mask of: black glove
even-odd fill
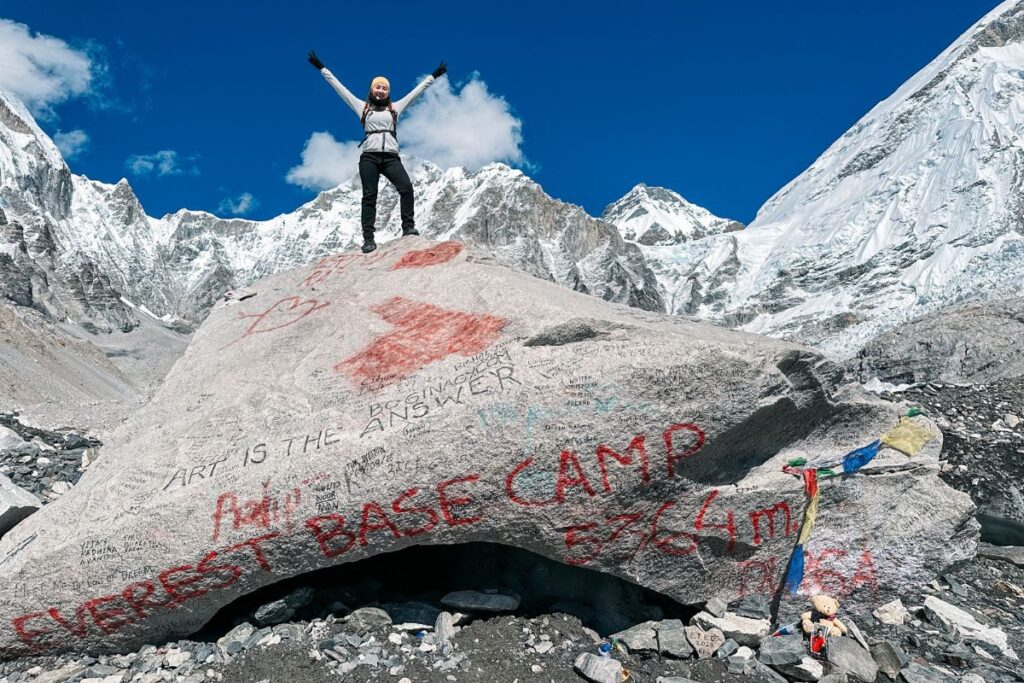
[[[324,69],[324,64],[320,60],[314,51],[310,51],[308,55],[308,60],[313,66],[319,70]]]
[[[439,65],[432,73],[433,78],[437,79],[447,72],[447,66],[443,60]]]

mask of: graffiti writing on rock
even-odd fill
[[[393,452],[388,451],[383,447],[377,447],[368,451],[359,457],[347,463],[341,471],[347,493],[352,493],[369,485],[374,481],[385,480],[392,481],[396,478],[419,471],[421,462],[419,452],[412,456],[397,457]]]
[[[242,467],[248,467],[254,465],[260,465],[266,462],[268,458],[285,458],[319,452],[321,450],[332,450],[328,448],[341,442],[341,428],[325,427],[315,432],[302,434],[271,442],[260,442],[246,448],[242,456]]]
[[[862,548],[859,552],[833,547],[820,547],[812,551],[805,549],[804,560],[804,577],[800,587],[800,593],[807,595],[822,593],[838,596],[845,596],[861,589],[876,591],[878,587],[874,558],[870,549]],[[749,594],[773,595],[778,591],[787,560],[769,557],[764,559],[748,559],[739,564],[738,584],[736,590],[739,600]]]
[[[213,515],[213,540],[217,542],[222,532],[222,527],[234,530],[249,526],[266,529],[283,521],[290,532],[293,514],[302,502],[302,494],[299,488],[293,488],[281,495],[270,495],[270,481],[264,481],[262,487],[262,495],[256,499],[240,499],[234,492],[225,492],[218,497]]]
[[[430,364],[454,354],[469,356],[479,353],[496,341],[508,321],[495,316],[448,310],[429,304],[394,296],[371,309],[396,329],[372,341],[367,348],[335,365],[335,371],[347,375],[357,386],[366,378],[392,376],[396,379],[403,378]]]
[[[405,268],[420,268],[442,264],[450,261],[463,251],[463,244],[456,241],[448,241],[426,249],[407,252],[389,270],[395,270]]]
[[[494,402],[476,412],[482,428],[507,427],[520,429],[522,434],[522,451],[524,455],[532,453],[537,434],[552,429],[560,432],[568,422],[574,420],[589,421],[614,412],[618,420],[628,422],[642,420],[652,407],[649,403],[636,401],[623,396],[619,388],[613,383],[600,384],[590,376],[573,376],[560,384],[551,394],[567,397],[560,403],[522,405],[510,402]]]
[[[712,488],[699,508],[687,509],[674,498],[661,502],[656,508],[616,512],[562,527],[567,564],[586,565],[609,550],[618,553],[626,545],[628,560],[650,547],[666,555],[683,556],[697,551],[702,542],[715,554],[726,555],[734,553],[739,542],[751,548],[777,536],[788,536],[799,529],[787,501],[778,501],[765,508],[740,512],[714,504],[720,491]],[[591,457],[582,458],[577,451],[565,449],[547,463],[532,455],[519,462],[506,475],[505,496],[518,507],[539,508],[564,505],[574,496],[591,498],[612,493],[618,470],[631,470],[644,486],[654,479],[670,480],[676,477],[680,463],[704,447],[705,433],[693,423],[677,423],[666,428],[661,435],[664,452],[663,460],[652,464],[647,436],[636,434],[625,447],[613,447],[603,443],[597,445]]]
[[[162,490],[166,490],[172,486],[179,487],[184,487],[196,481],[214,477],[217,471],[217,467],[227,459],[227,455],[223,455],[206,463],[193,466],[189,468],[179,468],[175,470],[171,477],[163,487]]]
[[[470,366],[455,370],[450,376],[428,381],[427,385],[400,398],[388,399],[371,404],[368,411],[367,421],[361,432],[360,437],[376,432],[381,432],[397,426],[406,426],[419,420],[445,411],[447,407],[463,405],[484,395],[491,396],[500,395],[510,388],[521,385],[520,380],[515,377],[515,367],[507,349],[491,355]]]
[[[83,639],[92,633],[112,634],[131,624],[142,621],[161,611],[174,609],[189,601],[211,592],[228,588],[245,575],[258,569],[267,572],[272,570],[261,545],[277,537],[278,533],[271,533],[205,553],[198,562],[178,565],[163,570],[155,578],[131,582],[118,592],[91,598],[79,604],[72,613],[54,607],[21,615],[11,620],[14,631],[29,652],[38,653],[66,644],[70,637]],[[83,584],[69,590],[81,591],[88,588]],[[70,589],[64,586],[54,586],[56,592]]]
[[[475,472],[437,480],[431,485],[399,484],[405,466],[419,466],[378,447],[347,464],[340,477],[325,470],[279,492],[264,481],[259,497],[251,498],[225,491],[217,499],[213,515],[213,542],[228,543],[238,536],[247,540],[212,549],[162,570],[141,565],[138,572],[111,577],[122,590],[85,599],[73,608],[53,606],[17,616],[11,623],[26,652],[37,653],[63,646],[71,639],[111,634],[212,592],[228,589],[244,578],[251,584],[266,583],[267,576],[248,576],[271,571],[277,552],[288,554],[290,568],[295,566],[297,552],[322,560],[344,561],[387,550],[408,539],[431,543],[430,534],[478,524],[495,514],[492,502],[504,500],[498,515],[545,508],[544,529],[555,514],[564,547],[562,560],[573,565],[625,563],[645,553],[658,553],[666,560],[691,556],[701,563],[704,552],[735,561],[727,576],[738,576],[737,592],[776,592],[783,565],[774,557],[750,559],[754,548],[768,543],[787,547],[799,528],[797,501],[761,501],[747,509],[735,508],[717,488],[668,497],[648,495],[646,501],[618,509],[616,492],[626,484],[663,487],[685,474],[686,460],[704,446],[704,431],[694,423],[678,422],[649,437],[641,433],[582,449],[563,448],[520,460],[490,482]],[[824,591],[839,595],[876,585],[874,561],[870,552],[811,546],[807,553],[803,591]],[[137,536],[118,546],[104,539],[83,545],[83,557],[102,559],[117,551],[136,551],[145,540]],[[348,493],[360,487],[364,476],[397,482],[388,496],[349,501]],[[84,582],[56,593],[79,593],[90,590]],[[315,503],[315,511],[299,511]]]
[[[381,249],[374,253],[366,255],[359,253],[342,253],[324,257],[313,266],[310,274],[299,283],[299,287],[312,288],[325,282],[332,277],[345,271],[350,265],[357,264],[364,266],[368,266],[387,258],[390,254],[385,250]]]
[[[247,337],[257,334],[271,332],[295,324],[315,312],[328,306],[330,302],[313,299],[306,299],[296,296],[291,296],[280,299],[268,308],[262,311],[254,313],[239,313],[239,319],[251,319],[250,323],[242,334],[227,344],[225,348]]]

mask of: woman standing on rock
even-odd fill
[[[408,94],[397,102],[390,101],[390,82],[383,76],[374,77],[370,85],[370,91],[365,102],[354,96],[321,62],[315,52],[311,50],[307,60],[318,70],[341,97],[360,118],[364,131],[364,138],[360,145],[362,151],[359,162],[359,171],[363,190],[361,220],[364,242],[361,250],[368,254],[376,249],[374,238],[378,184],[381,173],[394,185],[399,193],[403,236],[420,234],[415,230],[413,186],[399,156],[397,136],[397,121],[402,112],[429,86],[446,72],[447,68],[443,60],[435,70]]]

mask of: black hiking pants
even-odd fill
[[[414,229],[414,205],[413,186],[397,152],[365,152],[360,156],[359,169],[363,192],[361,210],[361,221],[364,238],[374,235],[379,176],[383,175],[394,185],[400,196],[400,204],[401,220],[403,232]]]

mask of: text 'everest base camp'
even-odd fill
[[[842,461],[844,456],[899,426],[901,410],[864,394],[836,392],[834,368],[819,356],[793,344],[611,304],[507,268],[461,244],[408,238],[369,255],[339,254],[298,270],[280,273],[217,305],[154,398],[111,436],[105,452],[68,494],[33,515],[0,540],[0,643],[5,657],[63,650],[111,651],[191,633],[233,598],[280,579],[416,544],[450,544],[486,540],[523,548],[558,561],[614,574],[688,604],[754,593],[774,594],[781,584],[809,501],[804,481],[782,470],[794,459]],[[930,439],[911,455],[886,445],[857,472],[821,482],[815,531],[805,543],[804,593],[825,587],[851,602],[877,602],[921,582],[975,551],[976,530],[970,498],[947,487],[936,477],[940,436],[928,418],[911,419]]]

